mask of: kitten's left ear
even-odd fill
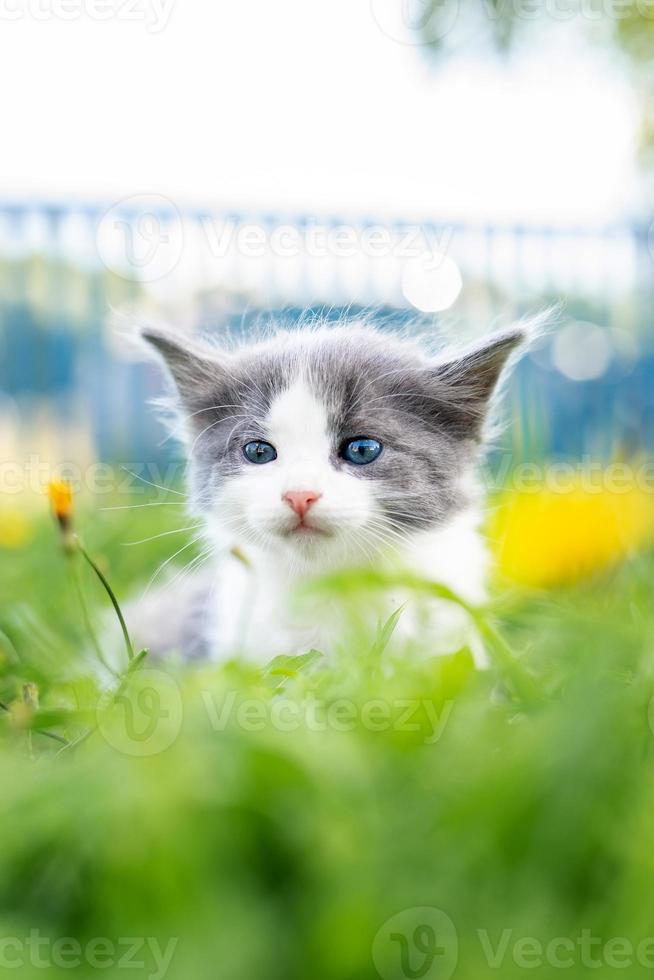
[[[492,397],[498,386],[501,377],[513,355],[531,339],[532,331],[527,324],[517,324],[509,328],[494,333],[434,367],[432,375],[438,383],[439,395],[453,413],[454,420],[460,428],[460,435],[474,437],[480,436]]]
[[[163,361],[169,375],[173,382],[181,403],[188,407],[195,408],[201,405],[216,389],[224,379],[226,370],[224,365],[229,356],[213,349],[209,345],[198,343],[178,333],[159,327],[148,326],[140,330],[140,337],[154,348]]]

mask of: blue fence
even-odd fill
[[[248,331],[262,311],[283,311],[287,317],[308,306],[336,317],[343,308],[373,310],[385,326],[419,316],[451,340],[482,332],[495,323],[561,301],[560,323],[544,347],[522,365],[511,388],[510,407],[516,419],[512,439],[516,457],[529,458],[543,454],[604,457],[642,447],[654,449],[654,272],[648,229],[621,225],[601,230],[481,226],[367,217],[223,213],[180,209],[161,198],[146,198],[104,206],[0,202],[0,424],[5,432],[13,426],[22,445],[37,444],[45,428],[58,437],[63,455],[72,439],[98,458],[131,460],[158,455],[161,433],[145,403],[159,391],[159,377],[152,368],[126,360],[117,352],[109,324],[116,311],[141,309],[188,329]]]

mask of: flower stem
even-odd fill
[[[115,676],[118,676],[116,672],[110,665],[105,657],[96,633],[92,624],[88,609],[80,576],[78,563],[73,553],[71,565],[72,576],[86,630],[89,636],[97,657],[104,667]]]
[[[105,576],[78,539],[77,545],[81,554],[93,570],[103,586],[109,597],[118,618],[123,635],[128,658],[130,662],[135,658],[134,650],[124,618],[118,601],[110,585]]]

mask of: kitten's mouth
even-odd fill
[[[313,524],[310,524],[300,520],[297,524],[283,532],[285,537],[293,537],[297,536],[301,537],[322,536],[328,535],[328,531]]]

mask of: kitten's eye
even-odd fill
[[[269,463],[277,458],[277,453],[275,449],[271,444],[264,441],[250,441],[243,448],[243,452],[248,461],[257,464]]]
[[[378,458],[382,451],[382,444],[375,439],[360,437],[344,444],[340,452],[340,456],[348,462],[358,465],[364,465],[372,462]]]

